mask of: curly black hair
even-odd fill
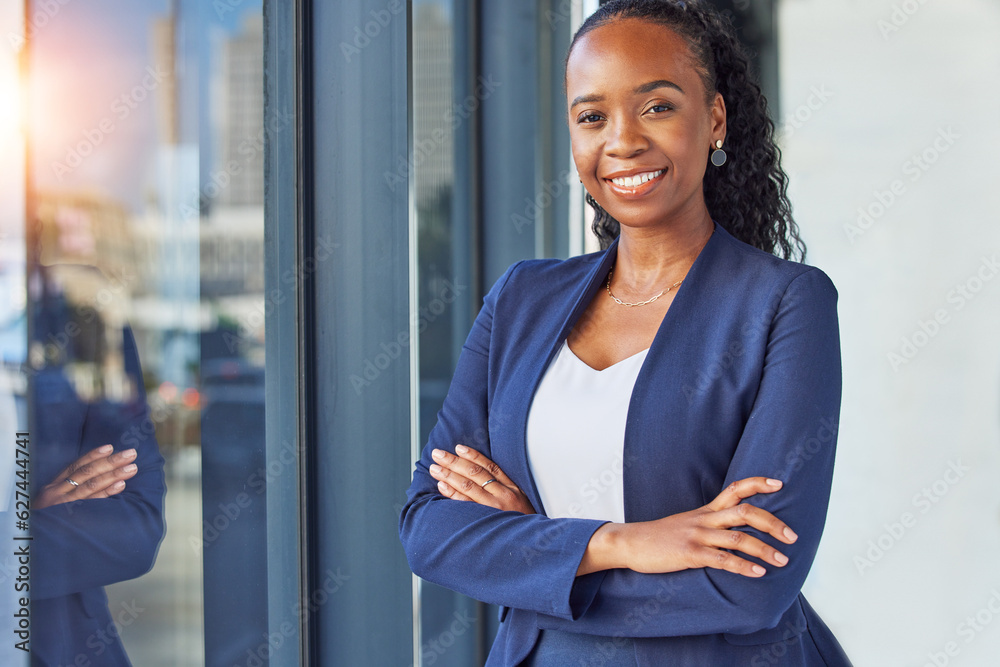
[[[710,215],[737,239],[767,252],[789,259],[805,260],[806,248],[791,214],[791,204],[786,194],[787,178],[780,165],[781,152],[774,142],[774,124],[768,115],[766,99],[750,70],[750,60],[729,19],[699,0],[613,0],[601,7],[586,20],[574,36],[566,56],[566,65],[577,41],[592,30],[613,21],[628,19],[639,19],[666,26],[683,38],[688,45],[706,92],[706,104],[710,106],[717,92],[723,96],[727,112],[727,134],[724,147],[729,157],[722,167],[708,165],[703,182],[704,198]],[[620,232],[620,223],[604,210],[588,192],[586,200],[595,210],[593,229],[604,250]]]

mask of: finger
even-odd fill
[[[129,465],[136,457],[136,449],[129,449],[89,461],[83,465],[78,465],[67,475],[79,484],[116,469]],[[76,463],[82,462],[85,457],[81,457]]]
[[[759,578],[766,574],[766,569],[731,553],[705,546],[696,553],[697,566],[723,570],[748,577]]]
[[[783,483],[779,480],[763,477],[751,477],[730,483],[707,507],[715,512],[735,506],[743,500],[759,493],[771,493],[780,489]]]
[[[125,480],[132,478],[137,473],[138,467],[134,464],[129,464],[87,480],[78,487],[76,491],[81,499],[87,499],[102,498],[119,493],[125,488]]]
[[[716,513],[709,524],[716,528],[731,528],[741,526],[749,526],[769,535],[787,544],[793,544],[798,536],[782,521],[766,510],[747,503],[741,503],[736,506]]]
[[[460,444],[456,446],[456,452],[460,458],[469,461],[485,470],[489,478],[495,479],[501,484],[506,487],[519,490],[517,486],[503,471],[500,466],[478,451],[472,448]]]
[[[440,493],[447,498],[465,501],[472,501],[472,499],[456,490],[447,483],[443,481],[439,481],[437,485]]]
[[[126,482],[123,480],[118,480],[107,487],[87,497],[87,499],[97,499],[110,497],[121,493],[126,487]]]
[[[136,457],[136,450],[129,449],[93,460],[82,465],[78,465],[87,457],[81,457],[71,468],[75,468],[60,481],[60,490],[67,484],[74,487],[65,493],[64,497],[69,501],[90,498],[118,479],[131,477],[136,471],[135,465],[131,463]],[[101,480],[102,475],[117,472],[118,476]]]
[[[444,450],[437,449],[432,452],[432,456],[437,463],[443,467],[456,473],[482,486],[487,483],[490,479],[498,479],[491,474],[490,471],[478,463],[457,456]],[[486,457],[482,457],[487,462],[493,464]]]
[[[478,482],[444,465],[435,464],[430,465],[429,471],[432,477],[440,482],[445,482],[453,489],[474,502],[494,507],[499,507],[496,498],[482,487]]]
[[[86,453],[61,471],[55,479],[61,480],[67,477],[71,477],[73,473],[81,467],[91,463],[107,456],[113,451],[113,445],[107,444],[94,449]]]
[[[755,537],[739,530],[708,530],[703,538],[705,545],[733,551],[738,551],[779,567],[786,565],[789,561],[787,556]]]
[[[482,493],[476,494],[477,485],[473,482],[439,467],[433,464],[431,467],[433,476],[443,478],[438,481],[438,489],[444,496],[451,499],[469,501],[487,505],[494,501],[493,497],[488,494]],[[468,493],[463,493],[460,489],[464,489]],[[448,481],[444,481],[444,477],[448,477]]]

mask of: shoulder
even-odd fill
[[[564,289],[577,284],[594,269],[603,259],[607,250],[572,257],[565,259],[546,258],[521,260],[509,266],[490,291],[495,295],[504,294],[542,293],[559,294]]]
[[[737,239],[720,227],[719,241],[711,270],[734,284],[743,284],[747,291],[768,293],[779,298],[789,292],[798,292],[804,290],[809,292],[826,293],[836,300],[838,291],[829,276],[820,268],[809,264],[785,259],[766,252]]]
[[[607,251],[605,250],[571,257],[566,259],[545,258],[541,259],[528,259],[517,263],[516,277],[518,281],[543,279],[548,280],[575,280],[586,274],[602,261]]]

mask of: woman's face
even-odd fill
[[[566,76],[569,127],[574,160],[584,186],[600,205],[624,226],[651,227],[680,216],[700,221],[705,214],[702,183],[711,149],[717,139],[725,139],[725,110],[721,95],[717,93],[712,107],[705,105],[705,89],[685,40],[667,27],[642,20],[630,19],[611,22],[586,34],[576,43],[569,57]]]

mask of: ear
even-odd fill
[[[726,132],[726,119],[727,113],[724,99],[721,93],[716,93],[710,112],[711,121],[711,143],[714,148],[717,140],[722,140],[725,144]]]

